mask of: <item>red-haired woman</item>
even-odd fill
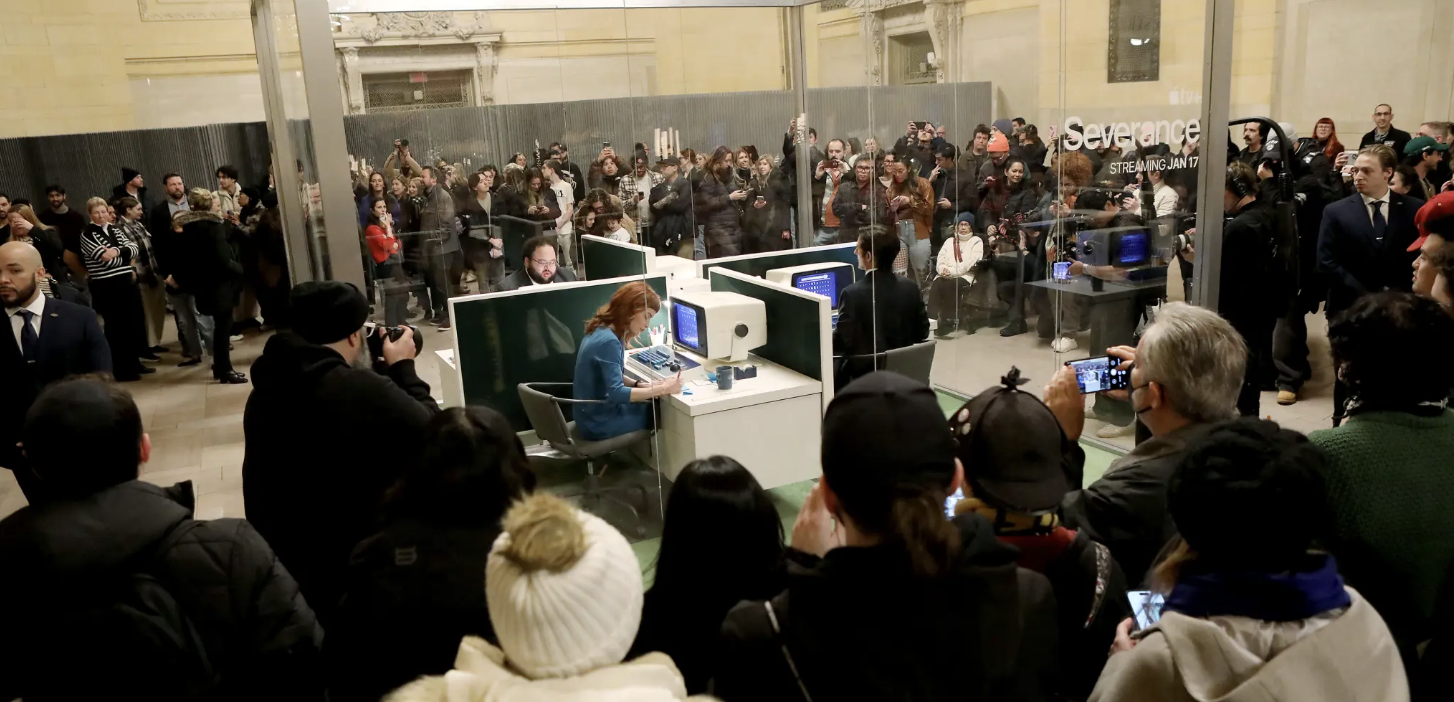
[[[602,440],[651,427],[649,401],[654,398],[679,392],[682,386],[680,378],[651,383],[634,381],[624,376],[623,362],[627,344],[647,329],[651,318],[662,308],[661,298],[644,282],[631,282],[618,289],[607,304],[601,307],[587,323],[576,361],[573,390],[575,399],[601,402],[574,405],[574,417],[580,437],[590,440]]]
[[[1313,138],[1322,147],[1323,155],[1332,163],[1344,149],[1336,134],[1336,127],[1334,121],[1327,117],[1317,120],[1313,132]]]

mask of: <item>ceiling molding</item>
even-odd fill
[[[137,0],[141,19],[145,21],[227,20],[250,19],[250,3],[246,0],[213,0],[209,1],[187,0]]]

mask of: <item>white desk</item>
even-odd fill
[[[437,356],[443,395],[442,408],[465,407],[463,392],[459,372],[454,359],[454,353],[452,349],[435,350]]]
[[[819,455],[823,383],[753,355],[747,361],[732,364],[741,367],[756,365],[758,376],[735,381],[731,390],[719,390],[714,383],[685,384],[692,394],[675,394],[658,402],[658,431],[651,447],[653,455],[641,457],[672,480],[689,461],[718,454],[732,457],[748,469],[765,489],[816,478],[821,472]],[[692,353],[676,352],[711,369],[722,363],[705,361]]]

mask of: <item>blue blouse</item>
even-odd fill
[[[579,436],[588,440],[601,440],[648,428],[650,424],[650,403],[631,403],[631,388],[624,385],[623,372],[625,348],[619,337],[608,327],[600,327],[583,338],[576,361],[573,385],[574,398],[580,400],[604,400],[606,404],[575,404],[573,414]]]

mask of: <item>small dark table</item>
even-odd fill
[[[1141,281],[1102,281],[1102,290],[1094,290],[1089,276],[1077,276],[1068,281],[1039,280],[1027,282],[1027,285],[1047,289],[1052,295],[1052,306],[1057,314],[1059,309],[1059,294],[1075,295],[1086,299],[1090,324],[1090,356],[1103,355],[1106,348],[1114,345],[1131,343],[1140,317],[1141,305],[1165,296],[1167,280],[1163,277]]]

